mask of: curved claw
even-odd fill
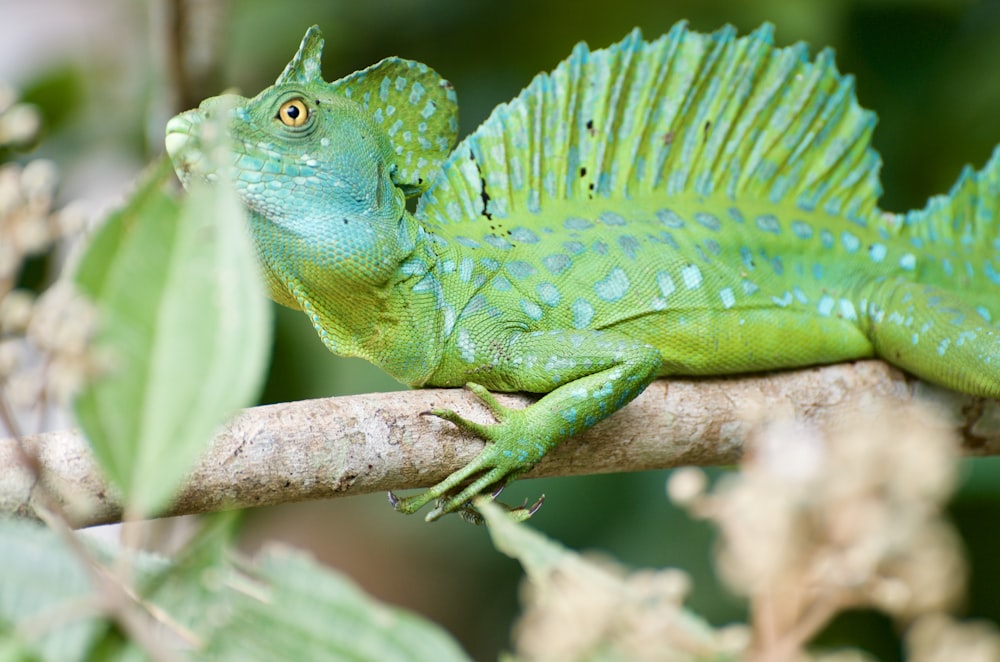
[[[528,508],[527,514],[524,519],[528,519],[541,509],[545,499],[545,495],[543,493],[529,509]]]

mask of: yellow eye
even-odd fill
[[[277,118],[285,125],[289,127],[300,127],[305,123],[309,116],[309,111],[303,99],[299,98],[295,98],[285,102],[280,107],[278,111]]]

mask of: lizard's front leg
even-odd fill
[[[480,383],[470,383],[466,386],[479,396],[494,415],[497,423],[484,425],[467,420],[452,410],[436,410],[430,413],[452,422],[491,443],[469,464],[421,494],[401,499],[389,496],[397,511],[413,513],[434,499],[442,502],[427,515],[428,522],[463,507],[475,496],[496,485],[502,486],[533,467],[547,452],[561,441],[594,425],[631,401],[654,379],[662,363],[661,353],[653,346],[612,331],[574,330],[516,333],[504,347],[503,359],[490,369],[490,384],[503,384],[504,389],[548,394],[525,409],[514,410],[500,405]]]

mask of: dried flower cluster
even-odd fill
[[[833,429],[822,430],[793,423],[764,423],[747,443],[747,457],[740,472],[724,477],[712,494],[704,494],[704,478],[697,469],[675,472],[667,491],[697,515],[712,520],[721,530],[721,545],[717,565],[719,574],[734,591],[749,598],[752,630],[751,660],[804,660],[806,644],[841,610],[860,607],[878,608],[904,624],[916,621],[908,640],[912,659],[995,660],[1000,638],[994,630],[959,625],[944,614],[962,597],[966,574],[958,538],[940,512],[954,485],[958,444],[950,427],[922,407],[889,405],[860,407],[856,415]],[[969,654],[942,658],[929,651],[952,639]]]
[[[54,165],[44,160],[34,160],[22,166],[12,163],[0,165],[0,386],[3,398],[15,411],[43,413],[47,402],[63,402],[95,368],[86,350],[96,321],[93,309],[72,288],[68,282],[58,281],[38,296],[34,292],[18,288],[18,281],[25,259],[49,251],[65,239],[81,230],[84,223],[83,215],[72,205],[57,211],[53,209],[57,175]],[[0,85],[0,147],[26,143],[33,139],[40,125],[38,113],[32,106],[16,102],[16,95],[11,88]],[[13,414],[5,407],[7,420]]]
[[[524,610],[514,630],[518,659],[547,661],[606,660],[627,660],[637,662],[684,662],[703,659],[737,659],[747,645],[748,635],[745,626],[731,626],[716,630],[684,609],[683,604],[690,588],[690,579],[684,572],[676,569],[645,570],[629,573],[612,561],[604,560],[595,561],[572,557],[552,569],[544,578],[534,577],[532,582],[525,585]]]

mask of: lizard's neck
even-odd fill
[[[352,218],[314,219],[274,222],[251,211],[251,226],[272,298],[279,303],[306,311],[327,347],[338,355],[362,357],[382,367],[400,382],[419,385],[433,372],[438,359],[426,350],[441,333],[440,316],[432,292],[423,292],[418,284],[437,262],[432,239],[405,209],[398,218]]]

